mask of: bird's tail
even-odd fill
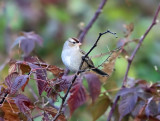
[[[110,76],[108,74],[99,69],[95,68],[91,70],[93,70],[93,71],[103,76]]]

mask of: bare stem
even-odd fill
[[[144,34],[145,35],[142,35],[139,41],[139,42],[134,50],[131,55],[129,59],[128,58],[128,63],[125,75],[123,81],[122,88],[125,88],[125,86],[127,82],[128,73],[134,58],[137,52],[141,46],[142,43],[145,38],[153,27],[157,22],[156,23],[157,19],[160,9],[160,5],[159,3],[158,9],[157,9],[151,24],[148,28]],[[115,100],[109,113],[109,115],[107,121],[110,121],[112,116],[117,104],[119,99],[120,99],[119,95]]]
[[[160,9],[160,5],[159,3],[158,9],[157,9],[154,17],[151,24],[144,34],[145,35],[142,35],[139,41],[139,42],[134,50],[131,55],[129,59],[128,60],[128,64],[126,73],[124,77],[123,84],[124,87],[127,81],[127,78],[130,67],[134,58],[142,43],[145,38],[153,27],[157,22],[156,23],[157,19]]]
[[[102,11],[103,7],[104,7],[106,2],[108,1],[106,0],[102,0],[101,3],[100,3],[98,8],[93,17],[90,21],[89,23],[80,34],[79,39],[79,40],[82,44],[84,38],[88,31],[92,26],[99,16]]]

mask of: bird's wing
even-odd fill
[[[86,54],[86,52],[80,49],[81,54],[84,55]]]
[[[92,68],[93,66],[94,68],[94,65],[91,59],[87,56],[85,59],[85,61],[88,65],[89,66]],[[81,54],[84,56],[86,53],[86,52],[80,49]]]

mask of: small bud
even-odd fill
[[[142,35],[140,39],[144,38],[144,35]]]
[[[160,22],[159,21],[157,18],[156,23],[156,24]]]
[[[154,67],[155,71],[158,71],[158,69],[156,65]]]
[[[128,61],[129,57],[128,55],[127,55],[125,55],[125,59],[127,59]]]
[[[79,29],[82,30],[84,29],[85,25],[85,23],[84,22],[80,22],[78,25]]]

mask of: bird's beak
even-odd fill
[[[81,46],[83,44],[79,42],[78,45],[79,46]]]

